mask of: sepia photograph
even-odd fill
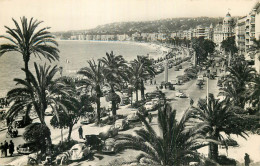
[[[0,166],[22,166],[39,165],[54,166],[58,165],[81,166],[260,166],[260,0],[36,0],[0,0]]]

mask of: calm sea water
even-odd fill
[[[149,46],[132,43],[120,42],[100,42],[78,41],[59,41],[60,57],[60,61],[51,64],[56,64],[63,67],[63,75],[73,75],[81,68],[87,66],[87,61],[92,59],[96,60],[105,56],[107,52],[113,51],[115,55],[121,55],[128,61],[133,60],[138,55],[147,55],[148,53],[155,54],[155,48],[149,47]],[[15,82],[12,80],[15,78],[25,78],[25,73],[21,69],[24,65],[22,57],[19,53],[12,52],[4,54],[0,58],[0,97],[5,96],[8,91],[15,87]],[[37,62],[43,64],[48,62],[49,60],[36,58],[32,55],[30,61],[29,68],[34,72],[33,62]]]

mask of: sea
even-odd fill
[[[58,41],[59,45],[58,47],[60,51],[60,61],[52,62],[51,65],[57,65],[63,68],[62,75],[71,76],[75,76],[77,71],[81,68],[87,66],[87,60],[97,60],[101,58],[106,56],[106,53],[111,53],[112,50],[115,55],[121,55],[128,61],[135,59],[139,55],[147,55],[151,57],[155,57],[161,54],[160,50],[157,46],[145,43],[125,42],[107,41],[109,42],[97,41],[71,41],[73,40],[67,41],[62,40]],[[22,55],[16,52],[10,52],[0,56],[0,97],[6,96],[7,92],[12,89],[16,87],[14,80],[14,78],[25,78],[25,73],[21,70],[24,66]],[[47,59],[43,58],[36,57],[32,54],[29,64],[30,71],[35,72],[34,68],[33,63],[36,62],[40,64],[50,64]]]

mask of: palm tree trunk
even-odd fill
[[[138,89],[136,87],[136,103],[138,100]]]
[[[143,101],[145,98],[145,94],[144,89],[145,91],[144,84],[143,80],[141,80],[141,97]]]
[[[72,123],[70,126],[69,124],[69,130],[67,140],[69,141],[70,140],[73,127]]]
[[[116,116],[116,102],[114,98],[112,100],[112,112],[113,116]],[[115,87],[111,86],[111,93],[115,94],[114,88]],[[114,95],[113,94],[113,96],[114,96]]]
[[[100,97],[97,97],[97,102],[96,100],[97,108],[97,123],[100,124],[101,113],[100,106]]]
[[[218,144],[214,143],[210,143],[209,146],[209,158],[217,162],[218,158]],[[218,139],[219,133],[217,132],[213,135],[213,139],[217,141]]]

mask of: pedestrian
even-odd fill
[[[245,152],[245,157],[244,158],[245,162],[245,166],[249,166],[250,162],[250,159],[248,154],[246,153]]]
[[[11,157],[12,157],[14,150],[14,142],[13,144],[12,140],[10,140],[9,149],[9,153]]]
[[[150,79],[150,85],[152,85],[152,79]]]
[[[1,159],[4,155],[4,146],[2,142],[1,143],[0,147],[1,153]]]
[[[153,118],[151,113],[150,112],[148,116],[149,122],[150,123],[151,123]]]
[[[154,80],[154,85],[156,85],[156,80]]]
[[[190,100],[190,106],[193,106],[194,102],[192,98]]]
[[[7,157],[8,143],[8,141],[7,143],[5,139],[4,144],[4,149],[5,157]]]
[[[79,134],[79,138],[82,139],[83,139],[83,130],[81,125],[78,130]]]

